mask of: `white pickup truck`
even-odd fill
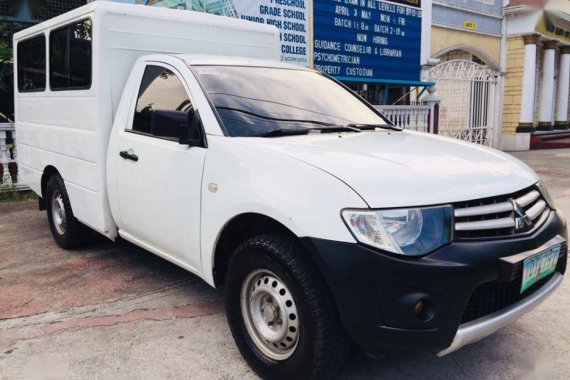
[[[53,239],[63,248],[74,248],[85,242],[90,228],[114,240],[121,237],[184,268],[216,287],[224,286],[228,322],[241,353],[260,376],[267,378],[332,378],[342,366],[352,341],[371,354],[387,351],[423,351],[445,355],[490,334],[534,308],[561,284],[567,261],[567,225],[534,172],[514,158],[501,152],[446,138],[400,130],[343,85],[316,71],[278,63],[278,32],[272,27],[190,12],[96,2],[19,33],[14,38],[15,53],[16,127],[19,138],[19,163],[24,179],[40,197],[40,209],[47,209]]]

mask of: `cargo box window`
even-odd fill
[[[21,92],[25,92],[44,91],[46,87],[46,40],[43,34],[39,36],[17,43],[17,62],[18,89]]]
[[[85,20],[80,22],[55,30],[50,33],[50,88],[53,90],[70,90],[87,89],[91,87],[92,77],[92,33],[91,20]]]

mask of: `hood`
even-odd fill
[[[414,132],[376,131],[377,132],[316,134],[271,138],[244,138],[248,142],[280,153],[318,168],[338,178],[358,193],[371,208],[421,206],[452,203],[512,193],[532,185],[538,181],[537,175],[523,163],[510,155],[474,144],[449,138]]]

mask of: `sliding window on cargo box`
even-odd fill
[[[17,43],[17,70],[18,92],[37,92],[44,91],[46,87],[46,36],[42,34]]]
[[[92,81],[92,22],[88,19],[56,29],[50,33],[49,42],[50,64],[50,90],[71,90],[90,89]]]

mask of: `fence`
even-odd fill
[[[383,105],[381,106],[374,106],[380,111],[393,123],[399,127],[409,130],[424,132],[430,131],[430,116],[431,106],[429,105],[396,106],[392,105]]]
[[[428,94],[422,98],[422,102],[411,105],[378,105],[374,107],[382,112],[389,120],[397,126],[405,129],[436,134],[439,134],[439,121],[440,117],[439,112],[442,98],[437,93],[435,87],[427,87]]]
[[[24,190],[28,188],[24,185],[18,183],[18,167],[16,161],[16,137],[14,125],[10,123],[0,123],[0,188],[11,187],[9,188],[15,187],[19,190]]]
[[[498,127],[496,123],[497,118],[496,95],[499,74],[480,64],[464,60],[453,60],[443,62],[432,68],[429,75],[431,81],[438,83],[438,92],[442,95],[441,112],[440,134],[488,146],[496,146],[497,144],[494,138]]]

